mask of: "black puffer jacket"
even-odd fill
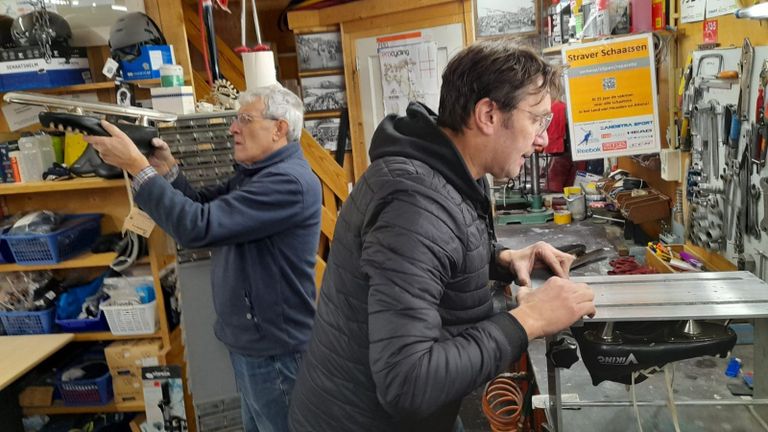
[[[487,284],[493,251],[488,226],[489,203],[480,182],[473,180],[456,147],[435,124],[434,115],[426,106],[411,103],[405,117],[388,116],[374,134],[370,153],[372,162],[343,207],[336,226],[334,242],[321,289],[313,336],[292,396],[289,418],[292,431],[451,431],[463,396],[500,373],[527,348],[527,334],[509,313],[494,313]]]

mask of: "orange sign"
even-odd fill
[[[657,152],[660,147],[655,70],[652,39],[650,33],[623,38],[576,45],[563,49],[563,59],[566,64],[566,95],[570,125],[572,155],[574,160],[581,160],[624,155]]]

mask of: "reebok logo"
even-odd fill
[[[625,366],[639,363],[635,357],[631,352],[629,355],[624,357],[620,356],[597,356],[598,363],[605,365],[623,365]]]

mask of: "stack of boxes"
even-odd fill
[[[159,366],[163,341],[156,339],[143,339],[141,340],[127,340],[114,342],[104,349],[106,359],[112,378],[115,404],[118,406],[129,403],[143,402],[144,398],[143,394],[141,368],[145,366]]]

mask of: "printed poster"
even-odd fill
[[[680,9],[681,23],[687,23],[696,22],[704,20],[707,7],[707,0],[681,0]]]
[[[409,102],[414,101],[422,102],[437,113],[439,98],[439,91],[437,61],[437,42],[423,40],[420,32],[405,34],[377,39],[380,64],[383,103],[385,115],[393,114],[404,115]]]
[[[733,14],[739,7],[736,3],[736,0],[706,0],[706,18],[711,18],[720,16]]]
[[[576,161],[600,158],[659,152],[661,137],[659,129],[657,95],[652,37],[649,33],[628,37],[582,44],[563,48],[563,62],[568,65],[565,78],[566,96],[570,129],[572,159]]]

